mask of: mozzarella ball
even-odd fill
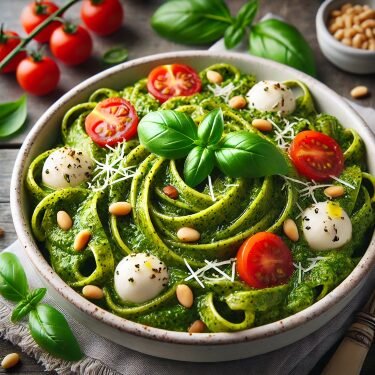
[[[296,100],[292,90],[285,85],[276,81],[266,80],[259,82],[252,87],[246,95],[249,103],[249,108],[254,108],[260,111],[269,112],[280,112],[283,116],[291,113],[295,110],[296,104]]]
[[[124,301],[136,303],[142,303],[154,298],[167,286],[169,277],[167,268],[161,260],[152,255],[144,253],[137,253],[128,255],[120,261],[115,270],[114,281],[115,289],[120,298]]]
[[[51,153],[47,158],[44,164],[42,172],[42,180],[45,185],[56,190],[70,187],[74,187],[88,180],[91,174],[92,168],[92,160],[86,153],[67,147],[63,147]]]
[[[315,250],[328,250],[338,248],[350,241],[352,237],[352,224],[350,219],[346,212],[336,203],[330,201],[326,202],[320,202],[311,206],[305,210],[302,215],[303,233],[310,247]]]

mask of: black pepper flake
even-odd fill
[[[85,177],[89,178],[90,177],[90,173],[89,172],[85,172]]]
[[[68,155],[73,157],[75,154],[75,150],[73,150],[71,149],[68,153]]]
[[[339,238],[336,234],[332,241],[335,242],[339,241]]]
[[[47,168],[45,172],[47,173],[45,174],[49,174],[49,170]]]
[[[69,183],[70,183],[70,175],[69,174],[65,174],[63,175],[65,180]]]
[[[306,226],[305,228],[306,230],[310,230],[312,228],[310,226]]]
[[[116,274],[117,275],[119,275],[119,271],[117,269]]]
[[[128,279],[128,281],[133,283],[134,281],[134,277],[133,279],[132,277]]]
[[[319,210],[318,208],[315,208],[314,212],[317,214],[318,214]]]
[[[72,168],[70,167],[73,165],[69,164],[67,166],[68,168]]]
[[[324,227],[324,232],[328,233],[328,231],[327,227]]]
[[[306,215],[303,219],[305,221],[310,221],[310,217],[309,219]]]
[[[153,273],[150,277],[150,279],[152,279],[156,278],[156,275],[154,274]]]
[[[135,266],[138,270],[140,267],[140,265],[139,264],[135,264]]]

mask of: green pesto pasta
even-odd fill
[[[60,141],[54,149],[43,152],[30,164],[26,183],[33,206],[31,223],[34,234],[51,265],[64,281],[80,294],[85,285],[96,285],[104,290],[104,299],[93,302],[119,316],[144,324],[169,330],[187,331],[193,322],[201,319],[209,332],[232,332],[265,324],[291,315],[309,306],[326,295],[351,273],[368,245],[375,224],[374,195],[375,178],[367,172],[364,143],[354,129],[345,129],[333,115],[319,113],[307,86],[300,82],[289,81],[284,83],[286,88],[299,87],[302,92],[290,113],[257,108],[248,94],[256,83],[256,78],[228,64],[215,64],[200,72],[201,90],[193,95],[172,97],[162,104],[148,92],[146,78],[118,91],[111,88],[102,88],[92,93],[87,102],[72,107],[62,120]],[[198,126],[209,112],[221,107],[224,121],[224,134],[244,130],[270,140],[286,156],[291,141],[300,131],[311,130],[321,132],[336,140],[343,152],[345,162],[341,175],[326,183],[320,184],[299,175],[290,162],[290,172],[286,175],[276,175],[254,178],[233,178],[226,176],[216,167],[204,182],[193,188],[183,180],[183,159],[170,160],[149,152],[137,137],[110,147],[102,147],[93,141],[85,127],[89,114],[96,110],[97,104],[109,98],[125,99],[133,105],[140,120],[152,111],[169,110],[187,113]],[[291,251],[294,267],[292,275],[280,285],[257,288],[242,280],[236,270],[236,252],[245,240],[259,232],[277,233]],[[340,247],[317,250],[311,246],[307,231],[308,209],[320,202],[328,202],[323,188],[331,185],[344,187],[344,193],[334,198],[335,209],[348,215],[352,228],[351,238]],[[145,253],[160,261],[160,267],[150,266],[150,278],[160,280],[161,290],[142,302],[124,299],[116,282],[120,262]],[[63,186],[55,187],[46,182],[56,172],[45,166],[56,150],[69,156],[76,164],[66,166],[76,171],[71,174],[63,172]],[[191,306],[185,307],[175,292],[182,283],[192,290],[194,298]],[[177,234],[180,228],[195,228],[199,233],[199,240],[185,243]],[[288,219],[294,219],[300,237],[293,241],[284,233],[283,224]],[[109,212],[109,206],[119,202],[128,202],[131,206],[130,214],[118,215]],[[90,238],[83,250],[76,250],[76,240],[82,230],[90,231]],[[253,119],[265,119],[273,126],[271,131],[263,134],[253,123]],[[247,97],[248,105],[237,109],[229,105],[230,99],[236,96]],[[59,211],[67,212],[73,224],[64,230],[58,222]],[[222,82],[214,84],[207,79],[208,70],[221,74]],[[176,195],[166,194],[165,187],[172,187]],[[135,283],[133,277],[128,276],[129,283]],[[90,160],[85,167],[85,156]]]

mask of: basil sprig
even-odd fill
[[[15,133],[21,128],[25,121],[27,116],[27,100],[25,95],[22,95],[17,101],[4,103],[0,103],[0,139],[8,137]]]
[[[71,361],[76,361],[82,358],[83,354],[65,318],[59,311],[48,305],[40,304],[46,293],[46,288],[40,288],[30,291],[25,273],[16,255],[6,252],[0,253],[0,294],[5,298],[11,301],[18,302],[12,313],[11,318],[12,322],[18,322],[29,314],[29,327],[31,335],[40,347],[52,355],[56,357]]]
[[[190,117],[183,113],[170,110],[164,110],[150,113],[141,120],[138,126],[138,134],[142,145],[152,153],[171,159],[179,159],[187,156],[184,166],[184,179],[189,186],[195,187],[211,174],[212,170],[216,166],[226,175],[232,177],[260,177],[275,174],[285,174],[288,169],[288,165],[284,157],[277,147],[270,141],[256,134],[245,131],[240,131],[227,134],[222,138],[224,127],[224,120],[221,108],[212,111],[204,118],[198,128]]]
[[[249,31],[249,52],[254,55],[273,60],[288,65],[312,75],[316,74],[315,62],[312,50],[302,34],[294,27],[285,22],[274,19],[262,21],[253,26],[253,22],[259,7],[259,0],[249,0],[241,8],[235,17],[231,16],[225,1],[221,0],[171,0],[162,5],[154,14],[151,21],[152,27],[162,36],[175,42],[186,44],[204,44],[211,43],[223,37],[227,49],[235,48],[244,38]]]

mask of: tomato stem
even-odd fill
[[[53,22],[55,18],[62,14],[73,5],[81,0],[70,0],[47,18],[37,27],[25,38],[21,40],[21,43],[16,46],[8,55],[4,57],[4,59],[0,61],[0,70],[2,70],[11,60],[19,52],[38,34],[52,22]]]

